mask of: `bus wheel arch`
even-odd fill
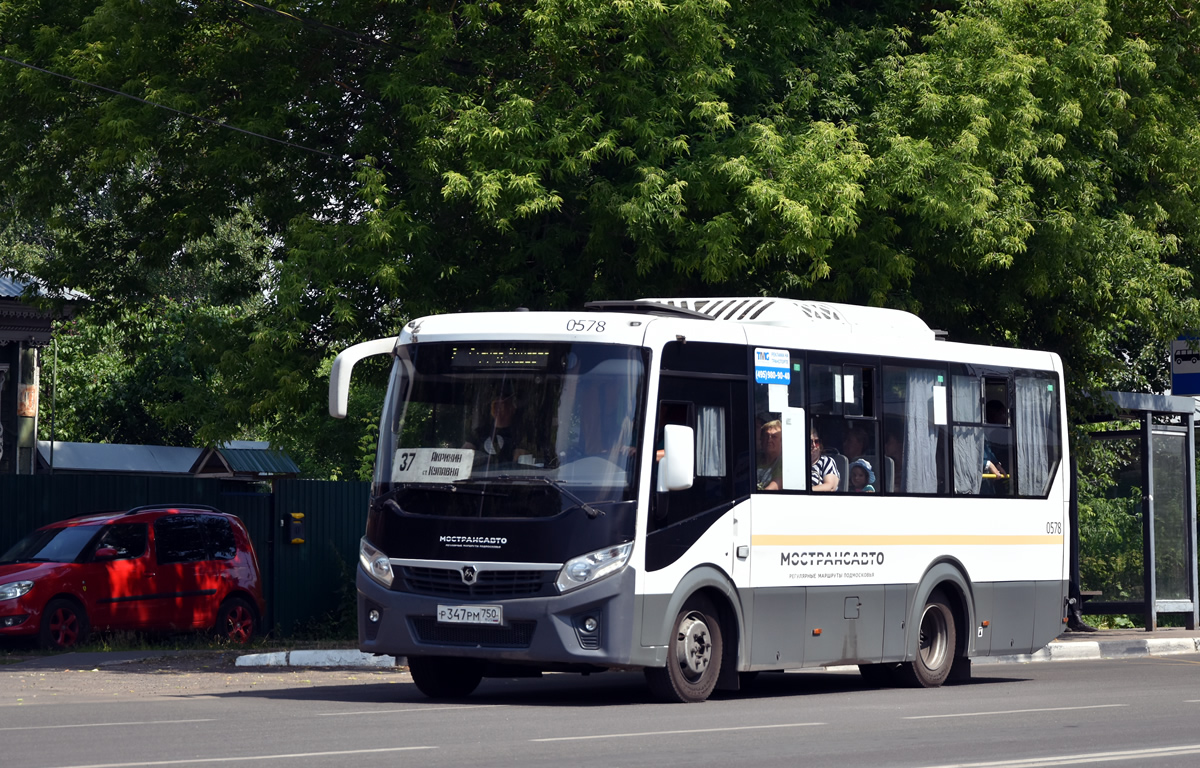
[[[723,572],[711,567],[702,566],[688,573],[676,588],[664,617],[670,624],[666,625],[666,668],[646,668],[645,673],[653,693],[662,700],[684,702],[704,701],[713,690],[738,690],[740,686],[739,668],[742,654],[743,618],[736,590]],[[695,694],[699,693],[694,684],[680,696],[680,679],[672,680],[664,678],[670,666],[679,663],[681,651],[679,647],[681,624],[689,612],[698,611],[712,620],[711,631],[717,641],[719,658],[709,659],[714,666],[711,673],[713,679],[705,678],[706,691],[699,698]]]
[[[947,679],[969,679],[970,630],[974,625],[973,593],[970,580],[960,562],[948,558],[935,563],[927,570],[918,587],[911,608],[906,654],[908,658],[902,669],[905,683],[919,687],[938,687]]]
[[[703,590],[689,596],[675,616],[671,637],[668,643],[665,667],[649,667],[645,669],[645,676],[652,693],[660,701],[683,703],[697,703],[705,701],[715,688],[723,662],[725,650],[719,612]]]

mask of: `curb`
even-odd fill
[[[397,659],[392,656],[378,656],[350,649],[338,650],[304,650],[242,655],[237,658],[234,665],[241,667],[265,666],[270,667],[357,667],[382,668],[397,666]]]
[[[972,658],[974,664],[1017,664],[1058,661],[1091,660],[1153,656],[1200,652],[1200,638],[1174,638],[1165,639],[1053,642],[1035,653]]]

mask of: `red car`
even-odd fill
[[[219,637],[238,644],[248,643],[256,634],[265,608],[256,556],[245,528],[238,518],[207,507],[142,506],[125,512],[88,515],[47,525],[26,536],[0,557],[0,637],[35,636],[45,648],[68,649],[84,641],[92,629],[151,631],[211,630]]]

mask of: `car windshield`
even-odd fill
[[[440,501],[404,505],[406,510],[429,514],[465,515],[459,504],[444,499],[444,491],[461,491],[475,499],[467,504],[486,516],[546,516],[570,507],[629,500],[636,492],[636,458],[644,396],[645,353],[641,348],[604,344],[486,342],[482,343],[425,343],[399,348],[384,408],[375,475],[375,496],[413,488],[443,496]],[[526,504],[536,497],[541,503]]]
[[[66,563],[76,561],[89,543],[100,529],[100,525],[87,525],[55,528],[40,529],[27,535],[7,551],[0,559],[0,563],[35,562],[51,562]]]

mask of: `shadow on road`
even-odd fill
[[[641,672],[606,672],[585,676],[570,674],[548,674],[540,678],[486,678],[475,693],[465,698],[434,701],[424,696],[408,678],[386,682],[234,691],[209,694],[221,698],[256,698],[276,700],[339,702],[369,705],[444,705],[556,707],[604,707],[618,705],[658,703],[650,695]],[[716,701],[784,699],[789,697],[892,694],[892,689],[883,689],[870,685],[854,672],[833,673],[806,672],[802,673],[767,673],[759,675],[750,687],[736,692],[715,692],[712,698]],[[955,687],[1026,682],[1022,677],[984,674],[969,681],[951,684]],[[896,690],[894,695],[907,698],[918,692]]]

